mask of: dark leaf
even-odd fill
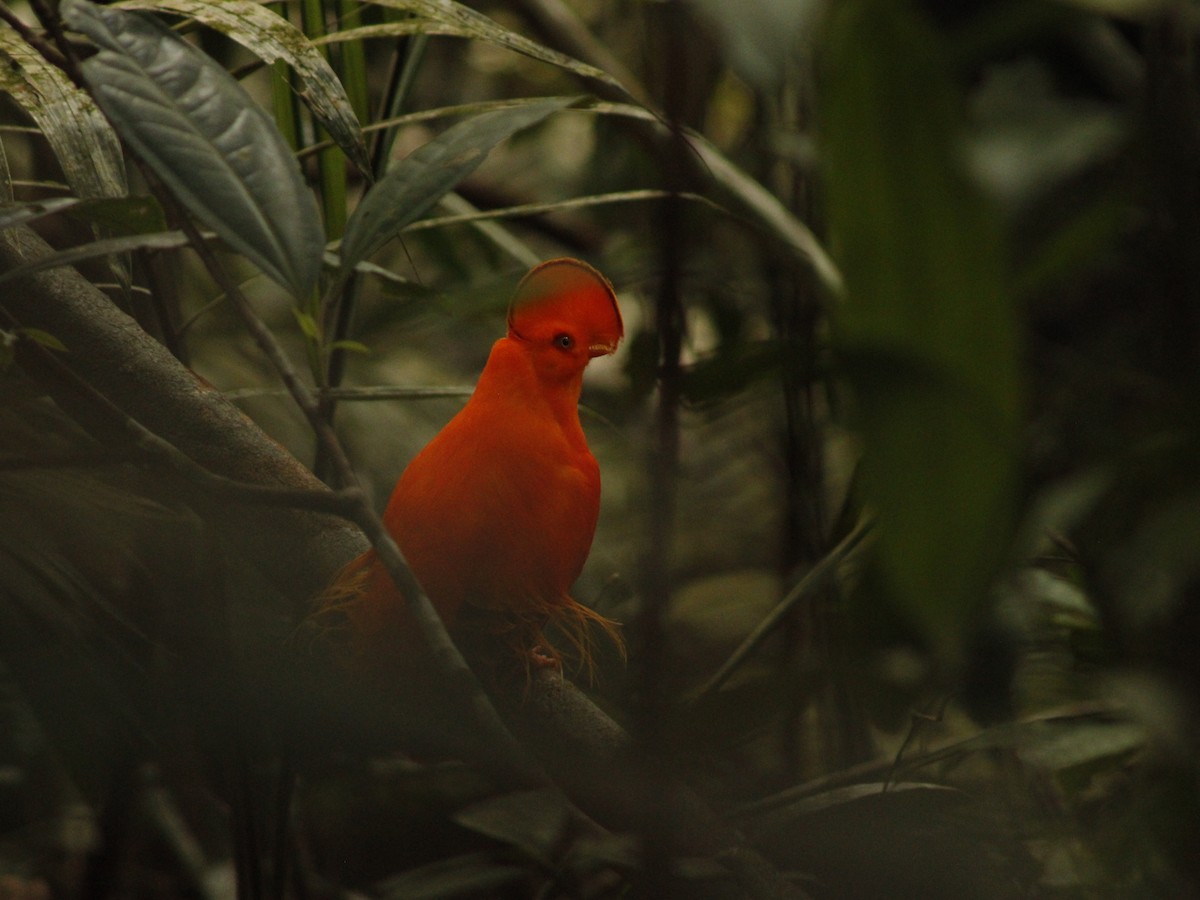
[[[836,342],[855,390],[865,448],[863,468],[867,502],[879,512],[878,568],[890,598],[946,662],[961,662],[963,636],[985,595],[987,581],[1009,535],[1015,473],[1014,456],[1019,401],[1016,330],[1006,284],[1002,242],[993,214],[963,170],[959,103],[938,36],[903,5],[875,0],[851,0],[832,11],[826,50],[826,91],[822,104],[822,157],[827,178],[829,219],[846,281],[847,299],[836,311]]]
[[[28,327],[22,327],[18,332],[24,337],[50,349],[61,352],[68,352],[68,349],[59,338],[41,329]]]
[[[763,848],[777,862],[810,874],[822,888],[820,896],[844,898],[903,897],[957,898],[1015,898],[1022,896],[1013,873],[1025,862],[1022,847],[1004,845],[996,828],[964,793],[935,785],[921,784],[860,784],[815,795],[753,823],[751,830],[755,844]]]
[[[573,98],[554,98],[541,102],[482,114],[455,125],[393,166],[367,194],[351,216],[340,248],[342,271],[347,272],[393,237],[404,227],[418,218],[483,162],[492,148],[511,135],[540,121],[573,102]]]
[[[35,272],[66,266],[112,253],[121,253],[139,249],[172,249],[188,245],[188,238],[180,232],[166,232],[157,234],[142,234],[96,241],[66,250],[53,253],[34,261],[14,268],[0,274],[0,283],[17,280]]]
[[[123,0],[115,6],[127,9],[154,10],[192,17],[238,42],[268,64],[283,60],[294,71],[299,83],[299,93],[315,117],[361,172],[370,173],[370,165],[361,128],[344,88],[331,67],[314,44],[288,21],[267,7],[253,0],[223,0],[219,4],[203,0]]]
[[[6,27],[0,30],[0,56],[7,58],[9,64],[0,66],[0,89],[10,94],[31,117],[45,137],[59,163],[68,184],[79,198],[122,197],[127,191],[123,154],[117,136],[88,95],[73,84],[60,69],[47,62],[14,31]]]
[[[272,121],[231,76],[209,58],[155,20],[78,0],[68,0],[61,9],[70,26],[90,36],[102,49],[82,63],[84,75],[113,125],[188,209],[230,245],[299,298],[308,294],[318,278],[324,243],[315,199],[304,183],[297,164]]]
[[[498,862],[485,852],[444,859],[406,872],[387,881],[382,887],[381,896],[390,900],[442,900],[460,896],[476,897],[494,895],[509,896],[498,892],[527,878],[528,874],[524,868]]]
[[[129,196],[121,198],[88,200],[72,207],[67,211],[69,216],[100,228],[105,235],[112,237],[149,234],[167,231],[166,215],[158,201],[149,196]]]
[[[559,794],[548,791],[528,791],[505,795],[474,804],[456,814],[455,820],[463,826],[521,850],[531,858],[549,864],[561,844],[569,814]]]
[[[440,33],[488,41],[543,62],[560,67],[582,77],[592,79],[622,90],[621,85],[607,73],[542,45],[503,26],[467,5],[449,0],[370,0],[375,4],[409,12],[416,18],[386,23],[373,29],[379,34],[422,33]],[[368,31],[364,28],[352,30],[350,34]]]

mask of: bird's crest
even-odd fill
[[[594,356],[612,353],[623,336],[623,324],[614,290],[606,278],[593,267],[576,259],[561,258],[548,261],[532,269],[521,281],[508,312],[509,335],[525,336],[539,324],[550,319],[570,322],[583,329],[589,336],[589,349]]]

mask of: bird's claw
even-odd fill
[[[561,660],[550,652],[542,645],[538,644],[533,647],[530,651],[530,659],[533,667],[537,669],[552,668],[557,668],[561,666]]]

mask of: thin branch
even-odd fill
[[[405,227],[405,233],[459,224],[474,223],[496,219],[525,217],[571,209],[627,202],[641,202],[649,200],[661,200],[668,196],[668,192],[655,189],[647,189],[606,193],[567,200],[521,204],[484,211],[476,210],[460,214],[434,217],[419,220]],[[701,203],[721,212],[728,213],[721,205],[702,195],[691,192],[678,192],[677,198]]]
[[[681,123],[684,98],[681,0],[673,0],[664,5],[665,75],[665,114],[669,129],[667,139],[657,143],[659,172],[666,190],[656,212],[660,277],[654,305],[654,321],[658,342],[658,397],[654,408],[647,465],[647,507],[645,550],[640,562],[641,604],[635,623],[640,657],[636,681],[640,699],[637,709],[637,734],[646,744],[654,767],[662,769],[666,746],[666,704],[663,689],[666,659],[666,615],[673,591],[671,557],[678,500],[678,471],[680,451],[680,411],[683,393],[682,349],[687,322],[682,288],[683,256],[683,173],[688,150]],[[646,896],[664,896],[679,889],[669,862],[676,854],[677,839],[667,813],[667,780],[655,776],[642,797],[644,822],[638,834],[643,846],[636,890]]]
[[[741,644],[710,679],[703,686],[691,702],[698,704],[721,687],[738,667],[752,654],[796,605],[812,597],[836,572],[837,568],[858,546],[870,531],[873,521],[865,516],[846,537],[815,565],[806,574]]]
[[[729,811],[726,816],[730,821],[745,824],[772,812],[810,797],[843,787],[873,782],[890,783],[923,769],[973,753],[989,752],[1017,746],[1023,735],[1048,723],[1066,719],[1099,717],[1109,719],[1121,712],[1108,703],[1085,701],[1065,709],[1054,709],[978,731],[971,735],[897,761],[893,755],[882,756],[791,786],[771,795],[748,802]]]
[[[469,397],[474,389],[470,387],[401,387],[385,385],[381,386],[325,388],[316,392],[319,396],[328,397],[342,401],[398,401],[455,398]],[[235,401],[257,397],[277,397],[288,396],[288,392],[281,388],[267,388],[254,387],[235,389],[223,392],[227,400]]]
[[[935,702],[936,710],[930,713],[914,710],[911,715],[910,728],[903,741],[895,754],[892,766],[884,782],[884,791],[888,790],[895,785],[897,774],[900,769],[909,748],[917,738],[919,732],[923,731],[927,725],[938,724],[944,720],[946,710],[953,697],[953,693],[947,693]]]

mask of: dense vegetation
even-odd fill
[[[0,897],[667,896],[1184,897],[1200,891],[1199,685],[1192,653],[1200,633],[1200,108],[1196,6],[1183,0],[976,0],[972,2],[503,0],[221,0],[30,1],[0,9]],[[606,492],[597,538],[575,596],[624,624],[629,658],[604,649],[594,678],[475,679],[426,608],[425,630],[437,653],[429,691],[378,690],[338,665],[336,639],[308,619],[310,597],[370,538],[384,551],[376,515],[403,465],[458,408],[497,336],[515,279],[534,262],[562,254],[588,259],[616,284],[628,331],[620,354],[589,369],[583,415]]]

